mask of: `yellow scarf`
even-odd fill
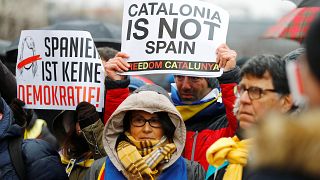
[[[62,164],[63,164],[67,165],[66,170],[65,168],[67,174],[68,174],[69,177],[71,173],[71,172],[76,164],[76,166],[80,166],[86,168],[92,167],[90,166],[94,163],[94,159],[88,159],[78,162],[76,162],[76,159],[68,159],[61,154],[60,155],[60,156]]]
[[[120,161],[127,171],[136,177],[143,179],[142,175],[146,175],[150,177],[150,179],[154,179],[158,172],[159,172],[156,168],[159,163],[165,161],[163,162],[168,162],[171,156],[176,149],[175,143],[168,143],[167,137],[164,137],[160,140],[154,140],[138,141],[133,138],[127,131],[125,134],[129,141],[122,141],[118,144],[117,149],[118,156]]]
[[[34,124],[30,129],[26,128],[24,134],[24,139],[36,139],[41,134],[43,126],[47,126],[47,124],[44,120],[40,119],[37,119]]]
[[[229,164],[224,175],[223,179],[226,180],[241,180],[242,178],[243,167],[247,164],[248,154],[248,146],[252,144],[252,139],[248,139],[240,141],[237,136],[235,136],[231,138],[221,138],[209,147],[206,153],[206,156],[208,163],[216,167],[218,167],[222,165],[225,161],[226,160],[228,160]]]
[[[217,101],[222,95],[223,94],[219,93],[218,97],[215,98],[210,101],[204,103],[189,105],[177,105],[176,107],[178,111],[179,111],[182,116],[183,120],[186,121],[193,117],[193,116],[197,114],[201,111],[209,106],[213,103]]]

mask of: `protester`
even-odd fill
[[[205,153],[208,147],[214,142],[221,137],[226,137],[233,136],[237,128],[237,122],[232,112],[234,101],[235,100],[234,89],[239,79],[239,68],[237,68],[235,60],[236,56],[236,51],[230,50],[227,45],[223,44],[217,48],[217,62],[221,68],[224,68],[224,74],[217,79],[215,78],[209,78],[186,76],[182,76],[180,75],[175,77],[176,87],[172,88],[171,95],[174,104],[182,116],[187,128],[187,136],[185,149],[183,156],[188,159],[197,161],[206,169],[208,165],[205,157]],[[129,65],[123,58],[128,58],[128,55],[124,53],[118,53],[116,57],[109,60],[108,66],[106,69],[108,76],[114,76],[118,72],[128,71]],[[120,80],[125,81],[126,76],[116,76],[115,80]],[[123,82],[121,88],[126,87]],[[218,82],[220,80],[220,88]]]
[[[129,89],[127,89],[128,85],[130,84],[130,80],[128,79],[121,81],[122,86],[120,88],[118,85],[119,82],[115,82],[109,79],[108,80],[107,74],[104,75],[106,76],[105,83],[105,91],[109,93],[106,93],[105,102],[105,106],[103,107],[109,107],[104,109],[103,118],[103,122],[105,125],[111,115],[118,106],[129,94]],[[112,58],[115,57],[118,52],[118,51],[112,48],[108,47],[102,47],[98,48],[99,55],[101,56],[103,66],[105,67],[107,62]]]
[[[53,125],[54,134],[57,138],[61,146],[60,154],[62,162],[66,167],[66,172],[70,179],[83,179],[87,171],[94,161],[94,160],[106,156],[102,143],[102,138],[103,124],[99,117],[95,107],[87,102],[82,102],[77,105],[76,111],[62,111],[55,119]]]
[[[50,179],[54,180],[61,179],[67,179],[65,172],[60,160],[59,155],[48,143],[42,140],[36,139],[31,139],[23,140],[23,127],[19,125],[27,123],[20,121],[18,125],[16,121],[13,117],[13,114],[10,108],[6,103],[0,96],[0,164],[0,179],[44,179]],[[25,117],[19,119],[26,119]]]
[[[235,112],[236,116],[239,121],[240,129],[236,132],[237,136],[230,138],[221,138],[209,148],[206,155],[208,162],[214,167],[210,167],[207,173],[208,179],[247,179],[250,175],[245,167],[244,172],[242,172],[247,163],[248,155],[248,148],[252,143],[252,139],[244,139],[243,132],[253,128],[264,116],[270,112],[275,112],[286,113],[295,111],[297,108],[293,103],[292,97],[289,89],[287,76],[285,70],[286,61],[282,60],[280,56],[270,55],[258,55],[248,60],[241,69],[241,80],[238,87],[239,96],[235,108]],[[288,55],[290,56],[295,53],[297,59],[298,54],[303,52],[295,51]],[[285,57],[286,60],[288,56]]]
[[[319,61],[320,39],[320,17],[318,17],[311,26],[309,31],[305,40],[306,54],[299,58],[297,63],[300,74],[298,78],[302,79],[303,96],[306,98],[306,102],[309,108],[309,111],[300,116],[288,117],[270,117],[264,121],[262,125],[258,127],[256,133],[257,141],[253,149],[252,163],[255,168],[253,172],[256,175],[249,179],[265,180],[266,179],[305,179],[307,180],[320,179],[319,166],[319,154],[320,148],[318,143],[320,138],[319,129],[319,115],[320,97],[319,93],[320,87],[320,75],[319,71],[320,65]]]
[[[167,92],[159,86],[155,85],[146,85],[136,90],[129,97],[125,99],[112,115],[106,125],[103,133],[104,135],[103,141],[108,157],[94,163],[86,179],[184,179],[204,179],[204,171],[200,164],[182,158],[181,155],[184,149],[186,130],[185,126],[180,114],[174,106]]]
[[[48,128],[47,123],[45,120],[41,119],[39,119],[36,113],[31,109],[27,110],[26,111],[28,116],[26,120],[27,120],[24,131],[24,139],[41,139],[46,141],[53,147],[54,147],[57,151],[59,147],[56,139],[52,134]]]
[[[234,101],[235,101],[234,88],[239,81],[239,69],[236,65],[236,52],[230,49],[227,45],[223,44],[217,48],[217,62],[224,71],[223,76],[216,78],[210,78],[192,77],[176,75],[175,78],[175,84],[171,88],[171,96],[175,105],[181,114],[186,125],[187,129],[187,136],[185,150],[183,156],[189,159],[197,161],[206,169],[208,168],[208,163],[205,156],[206,151],[210,145],[220,138],[233,136],[237,128],[238,124],[232,112]]]

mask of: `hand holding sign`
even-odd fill
[[[217,56],[217,57],[216,61],[218,65],[219,63],[219,68],[224,68],[224,72],[231,70],[236,67],[236,59],[237,55],[236,51],[230,49],[227,45],[223,43],[218,47],[216,52]]]
[[[162,73],[199,76],[206,77],[217,77],[221,76],[222,72],[216,62],[216,55],[215,50],[219,44],[226,42],[227,31],[229,22],[229,13],[220,7],[200,1],[186,0],[182,1],[168,0],[147,0],[135,1],[125,0],[124,5],[122,31],[122,42],[121,51],[131,54],[127,61],[130,65],[129,71],[124,74],[131,75]],[[225,65],[226,61],[220,61],[223,68]]]
[[[126,54],[121,52],[119,52],[115,57],[110,59],[109,61],[105,63],[105,70],[108,78],[109,78],[112,80],[122,80],[126,77],[122,75],[120,75],[117,73],[122,73],[128,71],[128,68],[131,66],[126,62],[125,58],[126,58],[130,57]]]

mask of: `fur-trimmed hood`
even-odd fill
[[[320,177],[320,142],[320,110],[315,111],[310,111],[299,116],[272,116],[266,119],[251,135],[256,138],[252,151],[252,158],[251,165],[256,168],[273,168],[280,170],[313,176],[314,177]]]
[[[170,160],[164,167],[164,169],[172,165],[181,155],[184,148],[186,137],[186,128],[184,123],[180,114],[175,107],[171,102],[167,96],[158,92],[150,90],[142,90],[134,93],[127,97],[120,105],[111,116],[105,126],[103,134],[103,144],[108,156],[115,167],[120,171],[126,173],[117,155],[116,147],[116,143],[117,139],[122,132],[123,134],[123,120],[125,115],[127,111],[136,110],[142,110],[150,113],[161,112],[167,112],[171,120],[176,128],[174,135],[173,141],[177,148],[176,152],[172,156]]]

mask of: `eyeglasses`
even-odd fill
[[[140,117],[135,118],[134,116],[131,120],[131,124],[136,127],[143,127],[146,123],[147,121],[151,127],[156,128],[161,128],[162,126],[161,121],[160,123],[160,119],[156,118],[152,118],[148,120],[144,119]]]
[[[265,92],[278,92],[274,89],[264,89],[257,87],[252,87],[246,88],[243,86],[237,86],[237,90],[238,96],[240,96],[246,91],[248,91],[248,95],[251,100],[253,100],[260,99]]]

